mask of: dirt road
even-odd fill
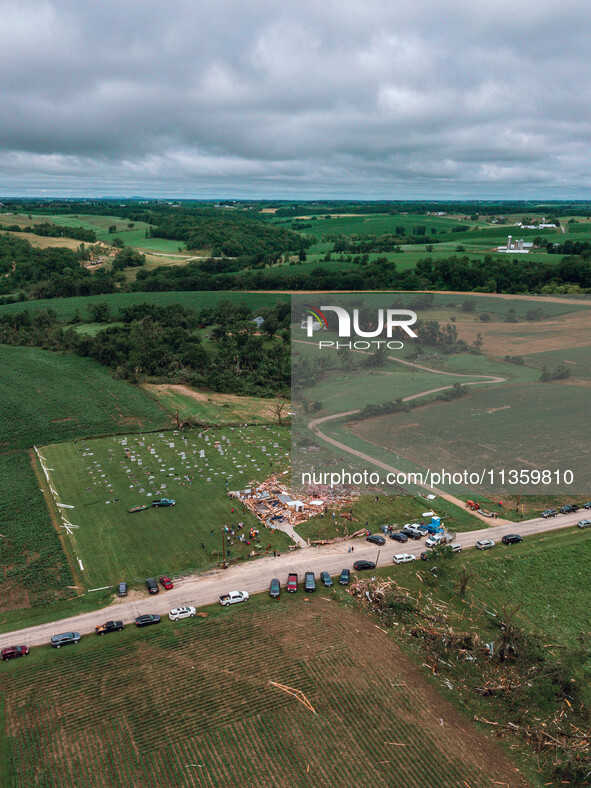
[[[216,602],[220,595],[231,590],[247,590],[250,594],[267,590],[272,577],[278,577],[284,586],[289,572],[297,572],[302,581],[305,571],[314,571],[317,577],[321,571],[327,571],[332,575],[339,574],[342,568],[352,568],[354,561],[360,559],[372,560],[380,566],[391,566],[394,574],[398,568],[392,564],[393,554],[408,553],[418,556],[425,549],[423,540],[409,541],[402,545],[388,539],[384,547],[378,547],[360,539],[316,548],[300,549],[289,554],[261,559],[177,581],[173,590],[149,597],[146,592],[145,597],[132,601],[120,600],[105,609],[0,635],[0,648],[12,645],[36,646],[49,643],[51,635],[74,630],[82,634],[92,633],[96,624],[112,619],[123,620],[127,626],[136,616],[146,613],[155,613],[166,616],[171,608],[186,604],[198,607]],[[582,511],[571,515],[562,515],[546,520],[541,518],[462,533],[458,535],[457,541],[464,548],[473,548],[479,539],[489,538],[499,542],[503,535],[514,532],[526,536],[573,526],[588,513]],[[495,550],[509,550],[512,548],[498,544]],[[354,545],[353,553],[348,552],[349,545]],[[301,584],[299,593],[304,593]]]
[[[309,430],[322,440],[338,449],[372,464],[390,473],[399,474],[401,470],[372,457],[328,436],[320,430],[319,425],[334,420],[360,412],[356,409],[311,420],[308,424]],[[467,378],[478,378],[478,380],[462,384],[468,386],[480,385],[488,383],[498,384],[506,382],[506,378],[489,375],[474,375],[462,373],[454,373],[412,363],[391,355],[387,359],[397,363],[436,374],[447,376]],[[463,507],[465,502],[453,495],[442,490],[417,482],[417,486],[441,497],[458,506]],[[452,384],[415,393],[401,399],[404,403],[453,388]],[[475,516],[484,522],[489,522],[488,518],[474,511]],[[303,340],[293,340],[298,343],[315,345],[314,342]],[[496,524],[506,524],[511,522],[499,517]],[[352,350],[352,352],[370,355],[367,351],[357,350]]]

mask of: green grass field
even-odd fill
[[[488,469],[496,472],[496,485],[485,484],[482,490],[519,492],[520,483],[511,488],[501,483],[500,471],[514,468],[531,470],[552,469],[573,471],[574,483],[565,483],[562,477],[559,483],[539,487],[523,484],[523,494],[561,492],[566,495],[586,494],[591,473],[591,455],[587,416],[589,402],[588,389],[584,386],[533,383],[525,386],[502,386],[471,392],[468,396],[453,402],[435,403],[409,412],[379,417],[355,424],[354,430],[359,437],[383,447],[391,446],[397,454],[419,467],[455,471]]]
[[[260,426],[184,433],[164,432],[56,444],[43,447],[40,451],[50,469],[51,486],[57,491],[59,501],[75,507],[62,513],[74,527],[64,538],[80,582],[87,588],[98,588],[125,580],[137,584],[148,576],[189,572],[212,567],[221,560],[223,525],[234,527],[242,520],[248,545],[238,540],[239,533],[229,546],[231,558],[244,558],[254,551],[263,551],[268,547],[282,551],[291,543],[285,534],[260,528],[260,538],[249,538],[249,529],[261,524],[238,503],[227,496],[227,491],[248,487],[287,467],[289,432],[284,428]],[[126,510],[137,504],[147,504],[159,497],[175,498],[176,506],[167,508],[153,508],[131,514]]]
[[[124,382],[113,379],[103,368],[89,360],[32,348],[0,346],[0,362],[3,368],[0,391],[3,408],[0,430],[0,561],[2,567],[3,592],[0,600],[0,610],[23,608],[71,595],[72,576],[35,475],[30,447],[53,441],[79,439],[92,435],[159,428],[171,423],[167,414],[144,392]]]
[[[107,303],[115,316],[120,309],[146,303],[165,306],[178,303],[188,309],[198,310],[215,306],[221,301],[231,301],[235,303],[245,304],[252,309],[273,306],[279,301],[286,302],[291,297],[287,294],[210,291],[171,291],[167,292],[141,292],[108,294],[98,296],[63,298],[37,300],[0,306],[0,314],[21,312],[27,309],[32,313],[53,308],[60,320],[71,320],[78,312],[83,320],[88,318],[87,308],[90,303]]]
[[[588,347],[576,347],[553,351],[548,351],[530,354],[525,357],[526,363],[535,367],[541,369],[545,366],[550,370],[554,369],[560,365],[564,365],[570,372],[573,377],[586,380],[591,379],[591,345]]]
[[[159,404],[176,417],[178,415],[179,419],[193,419],[205,424],[212,425],[278,423],[277,412],[273,406],[284,405],[281,414],[282,422],[289,418],[284,411],[289,411],[289,403],[282,399],[250,397],[208,392],[201,393],[180,385],[156,385],[146,384],[142,387],[147,393],[156,398]]]
[[[33,218],[49,221],[59,225],[69,227],[76,226],[94,230],[98,240],[109,243],[118,238],[123,241],[125,245],[156,252],[162,252],[176,254],[185,250],[185,246],[182,241],[156,238],[146,238],[145,232],[151,226],[144,222],[130,222],[126,219],[119,217],[88,214],[90,215],[57,215],[44,217],[38,216]],[[109,233],[109,226],[117,226],[117,232]],[[128,226],[133,223],[132,229]]]
[[[365,616],[318,594],[307,603],[285,594],[278,600],[255,598],[239,609],[207,609],[208,617],[137,630],[130,628],[103,638],[85,637],[78,646],[56,652],[47,647],[2,667],[5,725],[0,733],[7,780],[2,788],[57,786],[61,788],[133,788],[145,785],[224,788],[241,785],[299,788],[330,785],[414,788],[428,784],[436,788],[467,785],[484,788],[494,783],[518,786],[512,767],[498,746],[477,732],[448,702],[442,700],[393,642]],[[275,682],[301,691],[313,710],[271,683]]]
[[[441,518],[447,529],[452,532],[460,532],[487,527],[467,509],[458,507],[439,497],[434,500],[428,500],[417,495],[379,495],[377,502],[373,495],[362,495],[358,500],[353,502],[351,506],[341,510],[328,511],[324,517],[316,516],[297,526],[296,532],[307,540],[322,540],[350,534],[366,527],[373,533],[381,533],[383,525],[397,525],[401,530],[406,523],[413,522],[430,521],[430,516],[425,517],[424,512],[432,511]],[[351,508],[353,520],[349,521],[339,515],[341,511],[348,513]]]

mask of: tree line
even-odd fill
[[[256,314],[246,306],[223,301],[214,308],[194,311],[177,304],[162,306],[145,304],[122,309],[115,320],[107,303],[89,304],[88,319],[104,324],[104,328],[92,336],[76,331],[76,324],[82,316],[76,314],[70,323],[60,322],[55,311],[50,309],[31,314],[26,310],[8,315],[0,315],[0,343],[25,346],[36,346],[47,350],[71,352],[92,359],[111,370],[116,376],[136,383],[144,381],[180,383],[221,392],[246,395],[269,396],[288,393],[290,377],[289,304],[279,303],[274,307],[256,310]],[[259,328],[253,317],[264,317],[263,327]]]

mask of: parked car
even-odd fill
[[[103,624],[95,626],[95,633],[98,635],[103,635],[109,632],[120,631],[124,629],[124,625],[122,621],[108,621]]]
[[[523,540],[523,536],[516,534],[507,534],[502,537],[502,541],[505,545],[521,543]]]
[[[160,499],[156,499],[151,502],[152,507],[165,507],[174,506],[176,502],[174,499],[162,498]]]
[[[555,509],[549,509],[547,510],[546,510],[541,513],[541,517],[545,518],[546,519],[550,517],[553,517],[558,515],[558,511]]]
[[[567,504],[559,508],[560,513],[565,514],[574,513],[578,512],[579,508],[577,505],[573,504]]]
[[[366,541],[381,546],[385,545],[386,542],[385,537],[378,534],[371,534],[367,537]]]
[[[416,556],[409,554],[403,553],[405,554],[398,554],[393,556],[393,562],[397,564],[404,563],[416,560]]]
[[[180,606],[170,610],[169,615],[169,619],[173,621],[177,621],[182,619],[195,617],[196,613],[196,608],[191,606]]]
[[[155,594],[159,593],[159,589],[155,579],[153,578],[149,578],[145,580],[145,584],[150,594]]]
[[[589,519],[582,519],[577,524],[579,528],[583,528],[590,527],[591,525],[591,520]]]
[[[278,578],[272,578],[270,585],[270,589],[269,593],[272,598],[280,598],[280,582]]]
[[[173,588],[173,584],[171,580],[168,576],[164,576],[160,577],[160,582],[165,589],[165,590],[169,590]]]
[[[298,589],[298,575],[295,573],[290,573],[288,576],[287,584],[286,588],[287,592],[292,593],[296,593]]]
[[[134,622],[137,627],[142,627],[154,624],[160,623],[160,616],[156,614],[144,614],[136,617]]]
[[[315,592],[316,588],[315,576],[313,572],[305,572],[305,592]]]
[[[453,543],[449,545],[448,545],[454,553],[461,552],[462,548],[461,544]]]
[[[414,538],[422,538],[426,532],[425,528],[416,523],[408,523],[403,527],[402,532],[409,536],[414,535]]]
[[[402,529],[401,533],[411,539],[415,540],[419,540],[424,536],[424,532],[419,530],[415,530],[414,528],[408,528],[406,527]]]
[[[353,565],[353,569],[357,571],[368,570],[375,569],[376,565],[374,562],[367,560],[357,560]]]
[[[591,509],[591,501],[590,501],[586,503],[581,507],[587,510]]]
[[[326,587],[332,587],[333,583],[332,579],[327,571],[322,571],[320,575],[320,577],[322,584]]]
[[[390,534],[390,538],[398,542],[404,543],[408,541],[409,536],[408,535],[401,532],[398,532]]]
[[[24,646],[13,646],[4,648],[0,652],[0,656],[2,660],[7,660],[22,657],[28,655],[29,651],[28,647],[23,645]]]
[[[350,577],[350,570],[346,568],[344,568],[341,572],[339,579],[339,584],[344,585],[348,585]]]
[[[426,550],[422,552],[421,552],[420,556],[421,560],[426,561],[431,560],[431,558],[435,557],[435,555],[432,551]]]
[[[249,598],[248,592],[244,591],[232,591],[227,594],[223,595],[219,597],[219,601],[222,606],[227,606],[229,605],[247,601]]]
[[[128,586],[126,582],[122,582],[118,584],[118,589],[117,593],[118,597],[126,597],[128,593]]]
[[[486,549],[490,549],[494,547],[495,546],[495,542],[493,540],[489,539],[484,539],[477,541],[476,546],[477,548],[482,550]]]
[[[59,648],[64,645],[71,644],[76,644],[80,641],[81,637],[80,633],[74,632],[68,632],[66,633],[62,633],[51,637],[51,643],[52,647]]]

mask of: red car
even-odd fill
[[[14,646],[5,648],[0,652],[0,656],[2,660],[6,660],[19,657],[25,656],[29,654],[29,649],[25,646]]]
[[[163,586],[166,590],[169,590],[173,588],[173,584],[170,578],[166,576],[160,577],[160,581]]]
[[[298,577],[296,573],[289,573],[288,577],[286,589],[288,593],[293,593],[297,592],[298,586]]]

